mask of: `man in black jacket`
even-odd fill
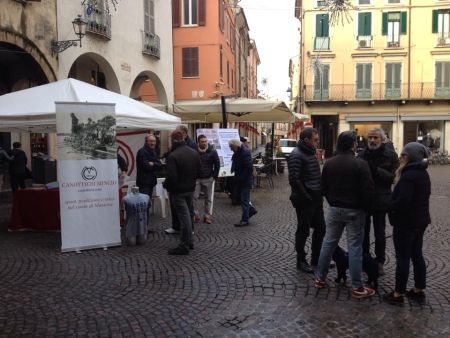
[[[171,133],[172,146],[172,150],[167,158],[166,165],[167,176],[163,185],[168,191],[170,195],[170,199],[179,222],[181,235],[179,245],[169,251],[169,255],[185,255],[189,254],[189,250],[193,249],[192,236],[192,218],[190,208],[192,204],[193,195],[200,167],[200,159],[198,153],[186,145],[182,134],[178,129]]]
[[[357,146],[355,133],[351,131],[340,133],[337,143],[337,154],[326,162],[323,168],[321,183],[323,193],[330,206],[327,216],[326,232],[322,247],[316,273],[315,286],[320,289],[326,287],[326,279],[330,261],[345,228],[346,229],[349,260],[349,270],[352,282],[352,298],[362,298],[372,296],[375,290],[364,287],[361,279],[362,263],[362,245],[364,234],[364,225],[365,211],[370,205],[374,188],[369,168],[367,163],[355,158],[354,152]]]
[[[25,189],[25,180],[30,173],[27,167],[26,168],[27,162],[27,157],[25,152],[21,148],[21,142],[13,142],[13,148],[10,153],[10,154],[13,159],[10,163],[10,180],[11,188],[14,193],[18,188]]]
[[[204,135],[199,135],[197,139],[198,143],[198,151],[200,158],[200,170],[196,182],[196,186],[194,194],[194,219],[196,222],[200,221],[200,217],[198,203],[200,192],[203,191],[205,200],[204,205],[204,216],[203,221],[207,224],[211,224],[212,220],[210,211],[212,203],[213,193],[213,186],[214,180],[218,177],[220,166],[220,161],[216,150],[209,146],[207,137]]]
[[[139,192],[145,194],[149,196],[151,201],[154,186],[157,184],[157,180],[155,172],[161,169],[162,165],[156,154],[156,137],[152,134],[150,134],[145,137],[145,143],[143,147],[138,150],[136,157],[137,170],[136,179],[136,184],[139,188]]]
[[[320,189],[320,166],[316,156],[316,147],[318,143],[319,137],[317,130],[313,128],[305,128],[300,134],[300,140],[297,146],[292,152],[288,158],[289,182],[292,192],[290,198],[293,205],[296,211],[298,223],[296,232],[295,245],[297,256],[297,268],[308,273],[313,273],[313,266],[317,266],[320,250],[325,232],[325,225],[323,207],[323,200]],[[310,232],[310,228],[314,229],[313,231],[311,249],[311,265],[306,260],[305,244]]]
[[[363,250],[364,254],[370,254],[370,226],[372,217],[375,240],[375,253],[379,268],[379,274],[383,276],[384,272],[386,238],[385,229],[386,225],[385,221],[386,217],[386,213],[390,203],[391,197],[391,187],[395,176],[395,172],[399,166],[399,162],[398,155],[387,147],[385,143],[386,139],[385,132],[380,128],[374,128],[368,131],[368,141],[367,148],[357,155],[368,163],[375,186],[375,192],[371,208],[366,215],[365,226],[365,234],[363,246]]]
[[[183,138],[183,139],[186,145],[191,148],[195,150],[197,150],[197,144],[193,140],[189,138],[188,131],[187,127],[184,125],[178,125],[176,129],[182,132]]]

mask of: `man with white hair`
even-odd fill
[[[234,153],[232,157],[232,165],[231,172],[234,173],[234,188],[242,206],[242,214],[240,222],[235,224],[236,227],[240,227],[249,225],[249,218],[257,212],[250,203],[250,195],[253,179],[252,174],[253,170],[253,166],[251,154],[247,147],[243,145],[239,139],[232,139],[228,142],[231,149]]]
[[[390,203],[391,197],[391,187],[395,177],[395,172],[399,166],[399,159],[396,153],[385,146],[386,135],[383,129],[379,128],[373,128],[368,131],[367,144],[367,148],[358,154],[358,157],[366,161],[369,165],[375,186],[375,191],[372,204],[370,210],[366,215],[365,226],[365,235],[363,245],[363,253],[370,256],[370,232],[371,218],[373,221],[373,225],[375,240],[375,254],[379,269],[379,275],[384,275],[385,251],[386,244],[385,225],[386,213]]]

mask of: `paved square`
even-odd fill
[[[175,257],[167,255],[167,250],[177,244],[176,236],[164,234],[164,229],[170,225],[170,217],[163,221],[158,215],[151,218],[156,229],[145,246],[85,251],[81,254],[60,252],[60,233],[8,233],[5,228],[9,218],[10,202],[3,197],[0,201],[0,337],[29,336],[43,337],[58,336],[119,337],[149,336],[154,337],[429,337],[450,337],[449,251],[450,207],[450,166],[434,166],[429,169],[433,186],[431,202],[432,224],[427,230],[424,245],[428,276],[427,302],[423,305],[407,302],[403,308],[384,304],[379,295],[367,300],[351,300],[349,288],[334,285],[330,288],[318,291],[314,288],[312,276],[297,271],[295,266],[294,237],[296,222],[295,212],[288,199],[289,189],[286,176],[275,177],[275,190],[271,190],[262,182],[263,187],[254,189],[252,199],[259,212],[252,220],[252,226],[241,228],[232,226],[240,218],[240,207],[233,206],[224,194],[216,193],[213,225],[195,224],[194,249],[189,256]],[[389,237],[387,244],[386,275],[380,278],[380,295],[393,289],[395,266],[392,241]],[[330,278],[336,273],[331,269]]]

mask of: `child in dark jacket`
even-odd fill
[[[424,160],[428,155],[428,149],[418,142],[411,142],[406,145],[401,153],[400,166],[397,172],[396,184],[392,196],[392,203],[390,208],[389,217],[390,222],[393,226],[393,239],[396,256],[396,275],[395,290],[383,296],[385,301],[392,304],[403,304],[405,295],[412,300],[423,301],[425,297],[426,277],[426,267],[422,251],[423,238],[426,227],[430,224],[429,199],[431,192],[431,183],[427,170],[427,164]],[[411,259],[414,267],[414,288],[406,291]]]

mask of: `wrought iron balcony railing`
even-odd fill
[[[384,100],[421,100],[444,99],[450,99],[450,86],[438,86],[433,82],[428,83],[411,83],[409,87],[409,97],[408,94],[408,84],[397,84],[373,83],[370,87],[360,88],[353,84],[348,84],[330,85],[327,87],[321,88],[313,86],[305,86],[305,101],[361,101]]]
[[[159,59],[160,57],[160,38],[158,35],[148,32],[142,31],[142,53],[150,55],[155,57]]]
[[[84,18],[87,22],[86,31],[88,33],[96,34],[109,40],[111,39],[111,15],[104,9],[96,7],[91,4],[84,4]]]
[[[330,50],[330,37],[315,37],[314,42],[314,50]]]
[[[437,46],[450,46],[450,33],[448,32],[442,32],[437,34]]]

